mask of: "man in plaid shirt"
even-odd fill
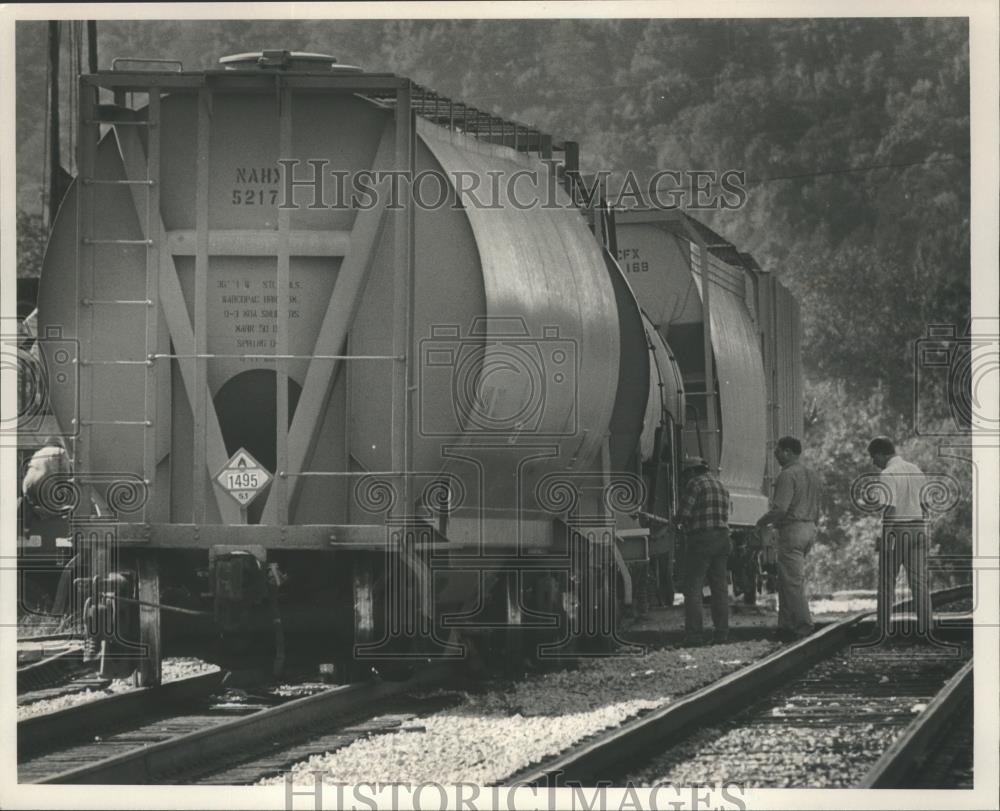
[[[677,517],[686,532],[684,559],[685,645],[701,645],[703,625],[702,589],[707,573],[711,594],[711,610],[714,628],[714,642],[719,643],[727,641],[729,617],[727,563],[731,548],[728,523],[730,500],[729,492],[712,474],[704,460],[696,457],[684,460],[682,471],[689,476],[684,489]]]

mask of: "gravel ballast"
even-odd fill
[[[466,694],[458,706],[426,716],[399,734],[382,734],[356,741],[342,749],[313,756],[293,766],[289,773],[296,784],[314,784],[316,770],[330,783],[384,782],[389,783],[455,782],[494,783],[548,757],[552,757],[585,738],[698,689],[772,652],[777,644],[763,640],[692,648],[672,648],[653,651],[642,657],[613,657],[590,660],[576,669],[531,677],[521,682],[479,694]],[[266,779],[260,784],[282,784],[285,774]]]
[[[890,644],[880,653],[843,652],[814,666],[802,677],[727,723],[708,728],[670,748],[626,779],[638,786],[681,785],[734,783],[754,788],[849,788],[855,785],[908,725],[923,710],[936,692],[960,666],[962,659],[945,657],[934,646],[895,649]]]
[[[136,689],[132,684],[131,679],[116,679],[101,690],[86,689],[18,706],[17,717],[18,721],[38,715],[59,710],[108,697],[108,696]],[[217,666],[192,658],[165,658],[162,663],[162,682],[168,682],[219,670]]]

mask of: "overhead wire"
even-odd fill
[[[907,168],[916,166],[941,164],[957,162],[969,163],[969,156],[953,156],[949,157],[897,163],[876,164],[853,167],[847,167],[795,174],[774,176],[745,181],[743,186],[750,186],[768,182],[802,179],[872,171],[876,170],[887,169]]]

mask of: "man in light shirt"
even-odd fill
[[[817,473],[800,461],[802,447],[799,438],[785,435],[777,441],[774,456],[782,468],[777,478],[769,510],[757,522],[757,527],[776,526],[779,534],[778,555],[778,576],[779,604],[777,638],[782,641],[791,641],[810,635],[814,629],[805,581],[806,557],[815,539],[822,497],[822,483]]]
[[[880,550],[880,565],[878,611],[880,629],[885,633],[890,633],[889,619],[896,578],[901,564],[905,569],[917,616],[918,629],[929,629],[931,620],[931,605],[927,579],[928,529],[920,494],[926,483],[926,478],[919,468],[896,454],[894,443],[888,437],[878,436],[869,443],[867,449],[874,466],[882,471],[879,479],[886,489],[887,505],[883,514],[883,528]]]

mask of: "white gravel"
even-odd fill
[[[811,600],[810,605],[811,612],[818,615],[848,613],[857,613],[863,611],[875,611],[877,606],[875,598],[842,598]]]
[[[278,696],[286,698],[299,698],[311,695],[330,689],[330,684],[322,681],[305,681],[296,683],[282,684],[269,691]]]
[[[162,681],[169,682],[177,680],[220,670],[219,666],[191,657],[173,657],[164,659],[162,665]]]
[[[580,740],[697,689],[771,652],[777,645],[763,640],[698,648],[658,650],[643,657],[600,658],[581,665],[577,670],[546,674],[482,694],[467,694],[459,705],[423,718],[407,734],[382,734],[358,740],[337,752],[314,755],[289,770],[295,783],[313,784],[315,769],[324,772],[324,780],[333,783],[383,782],[388,783],[456,782],[493,783],[547,757],[553,756]],[[264,779],[261,784],[282,784],[285,775]]]
[[[104,698],[118,693],[127,692],[134,689],[131,679],[115,679],[102,690],[87,689],[18,706],[17,717],[18,721],[38,715],[59,710]],[[194,658],[177,657],[164,659],[162,665],[162,681],[169,682],[200,674],[220,670],[216,665],[209,664]]]

